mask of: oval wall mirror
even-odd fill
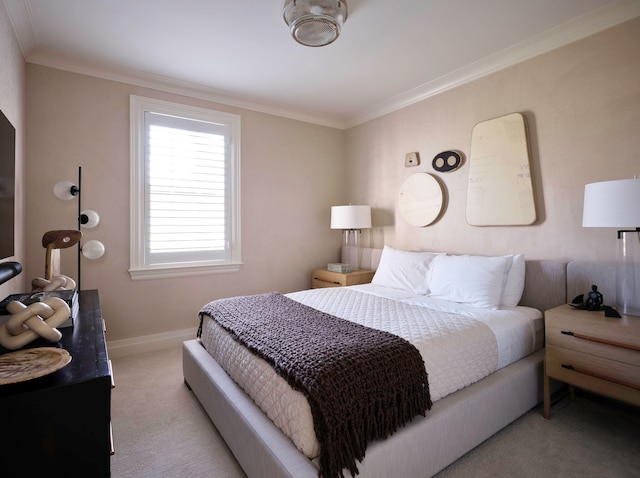
[[[398,203],[401,216],[410,224],[417,227],[421,227],[429,225],[437,219],[441,212],[443,205],[443,191],[438,181],[431,175],[427,173],[417,173],[410,176],[405,180],[400,189]]]

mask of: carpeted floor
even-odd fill
[[[193,394],[184,384],[182,372],[182,348],[173,348],[162,351],[113,360],[113,372],[116,386],[112,391],[112,423],[115,453],[112,457],[111,468],[113,478],[189,478],[194,477],[223,478],[244,477],[242,470]]]
[[[181,347],[163,351],[115,359],[113,364],[116,387],[112,392],[112,420],[115,451],[111,464],[113,478],[189,478],[193,477],[234,478],[245,476],[217,431],[196,399],[183,383]],[[538,406],[438,474],[437,478],[482,477],[640,477],[640,410],[586,394],[579,394],[574,402],[563,396],[553,405],[551,421],[544,419]]]

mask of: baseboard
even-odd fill
[[[196,328],[187,329],[172,331],[163,333],[111,341],[107,342],[108,354],[110,358],[116,358],[161,350],[182,344],[186,340],[194,339],[196,335]]]

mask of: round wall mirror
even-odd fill
[[[427,173],[417,173],[408,177],[402,185],[399,194],[399,211],[403,218],[410,224],[417,227],[421,227],[429,225],[437,219],[441,212],[443,205],[443,192],[441,187],[437,180],[431,175]]]

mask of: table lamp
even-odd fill
[[[593,183],[585,185],[583,215],[583,227],[605,227],[618,229],[617,234],[619,242],[617,272],[617,294],[616,303],[618,311],[627,315],[640,316],[640,178],[635,177],[631,179],[616,180]]]
[[[333,206],[331,209],[331,229],[342,229],[344,240],[342,250],[342,262],[349,264],[352,270],[360,270],[360,263],[361,249],[359,243],[359,237],[361,233],[361,229],[371,228],[371,210],[370,206],[362,205],[347,205],[345,206]]]

